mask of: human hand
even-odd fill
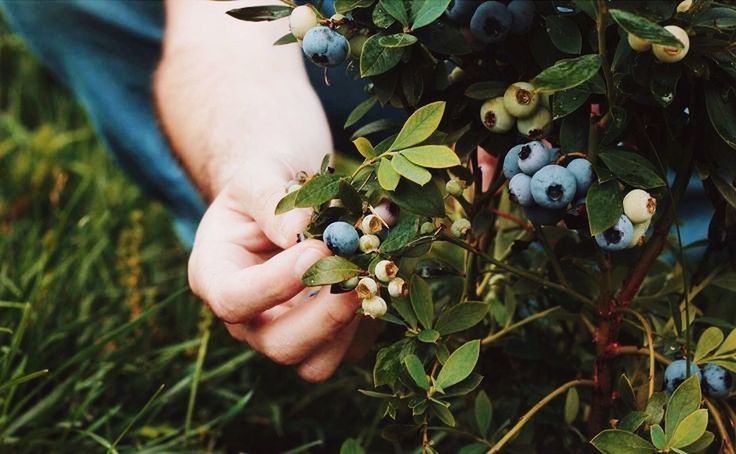
[[[200,224],[189,263],[189,280],[192,290],[208,304],[218,318],[222,319],[231,335],[279,364],[295,365],[299,375],[307,381],[322,381],[332,375],[346,354],[360,322],[355,313],[360,303],[355,293],[331,294],[328,288],[323,288],[314,296],[309,295],[316,290],[305,288],[301,280],[303,273],[316,261],[331,254],[323,242],[312,240],[296,243],[297,236],[309,221],[309,210],[294,210],[283,215],[274,215],[275,206],[284,195],[287,182],[293,178],[296,170],[279,158],[255,158],[239,168],[211,204]]]

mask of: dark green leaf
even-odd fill
[[[377,176],[379,183],[381,187],[389,191],[395,190],[398,185],[400,180],[400,176],[393,167],[390,161],[385,158],[381,158],[378,168],[377,172]]]
[[[414,273],[411,278],[410,282],[409,295],[414,311],[420,323],[426,328],[432,328],[432,324],[434,315],[434,306],[431,289],[426,281]]]
[[[627,431],[632,432],[636,432],[642,425],[647,420],[648,416],[645,412],[639,411],[632,411],[624,417],[618,425],[618,429]]]
[[[316,207],[336,197],[339,191],[339,187],[340,177],[333,175],[326,175],[320,174],[313,177],[303,185],[301,189],[297,192],[297,196],[295,200],[295,206],[300,208],[309,207]]]
[[[346,180],[342,179],[339,184],[339,190],[338,195],[344,207],[350,212],[354,214],[360,215],[362,212],[363,205],[361,196],[355,188]]]
[[[489,305],[484,303],[469,302],[457,304],[442,313],[439,317],[435,327],[442,335],[447,335],[463,331],[474,326],[485,318],[488,313]]]
[[[580,152],[587,150],[588,136],[588,131],[590,123],[590,117],[589,112],[585,109],[579,109],[571,115],[569,115],[563,119],[560,129],[560,145],[563,153]]]
[[[411,66],[406,66],[402,69],[401,76],[401,87],[406,101],[409,106],[414,107],[420,102],[424,89],[424,78],[422,73]]]
[[[287,33],[272,44],[275,46],[277,46],[289,44],[298,42],[298,40],[294,37],[292,33]]]
[[[406,149],[399,153],[413,163],[422,167],[439,169],[453,167],[461,164],[458,157],[452,149],[443,145],[425,145]]]
[[[723,140],[731,147],[736,149],[736,103],[733,96],[727,98],[727,94],[730,88],[721,87],[712,82],[705,85],[705,97],[708,114],[711,122],[713,126]]]
[[[275,214],[277,215],[285,213],[291,210],[295,207],[295,202],[298,194],[298,190],[293,192],[289,193],[280,200],[277,205],[275,209]]]
[[[404,359],[404,363],[407,370],[417,386],[418,386],[422,389],[427,390],[429,389],[429,382],[421,360],[417,356],[413,354],[408,354]]]
[[[700,407],[701,397],[701,390],[699,381],[697,376],[693,375],[677,387],[669,399],[666,410],[665,417],[665,430],[670,438],[680,423],[689,415],[694,412]]]
[[[436,382],[441,388],[446,389],[455,384],[459,383],[471,374],[478,360],[480,349],[480,340],[473,340],[464,344],[452,353],[438,374]]]
[[[412,29],[416,30],[422,27],[429,25],[441,16],[447,8],[451,1],[452,0],[433,0],[431,1],[426,1],[418,2],[419,7],[412,11]]]
[[[381,349],[377,353],[373,371],[374,385],[376,387],[383,385],[393,385],[398,378],[404,366],[402,362],[404,357],[414,352],[414,343],[409,339],[402,339],[402,340]]]
[[[392,25],[396,21],[384,8],[381,3],[378,3],[373,10],[372,15],[372,19],[374,23],[377,27],[385,29]]]
[[[261,21],[270,21],[290,16],[292,8],[285,5],[265,5],[263,6],[256,6],[234,9],[227,11],[227,14],[237,19],[247,21],[252,21],[256,22]]]
[[[659,105],[663,107],[667,107],[674,101],[677,90],[677,85],[680,79],[682,72],[682,68],[678,65],[658,65],[653,70],[650,85],[650,92]]]
[[[666,404],[667,400],[667,395],[663,392],[654,393],[647,403],[645,411],[647,418],[646,422],[649,424],[659,424],[662,420],[664,416],[664,408]]]
[[[616,9],[611,9],[609,12],[615,21],[627,32],[652,43],[681,49],[685,46],[672,34],[663,27],[653,22],[646,18],[630,12]]]
[[[404,27],[408,27],[409,20],[408,19],[408,13],[406,7],[406,5],[403,0],[379,0],[381,7],[390,15],[401,23]]]
[[[403,210],[420,215],[431,217],[441,217],[445,215],[444,200],[441,192],[435,184],[428,184],[423,187],[407,181],[402,181],[391,195],[392,200]]]
[[[393,48],[381,46],[379,41],[382,35],[372,35],[364,44],[360,59],[360,72],[362,78],[382,74],[391,69],[399,63],[404,52],[404,48]]]
[[[369,7],[373,4],[375,0],[335,0],[334,7],[336,12],[342,14],[358,8],[365,8]]]
[[[440,337],[440,333],[433,329],[424,329],[417,335],[417,339],[425,343],[435,343]]]
[[[586,202],[591,235],[596,235],[615,225],[623,212],[622,197],[617,182],[613,180],[602,183],[596,182],[591,186],[587,195]]]
[[[422,44],[432,51],[440,54],[460,56],[468,54],[472,52],[472,48],[458,27],[443,21],[436,21],[416,31],[415,35],[419,38]]]
[[[465,90],[465,96],[474,99],[485,100],[501,96],[503,96],[509,84],[503,81],[485,81],[483,82],[478,82],[471,85]]]
[[[629,185],[637,188],[648,189],[665,186],[666,182],[654,171],[650,162],[637,153],[625,151],[617,150],[616,151],[602,152],[598,155],[614,175]]]
[[[444,112],[446,103],[442,101],[438,101],[425,105],[414,112],[407,120],[389,150],[400,150],[420,143],[430,137],[437,129],[442,119]]]
[[[442,405],[432,401],[431,405],[434,412],[443,423],[450,427],[454,427],[456,423],[455,419],[449,409]]]
[[[650,427],[650,437],[653,445],[658,449],[664,449],[666,445],[666,437],[664,432],[661,426],[657,424]]]
[[[483,376],[477,373],[471,373],[469,377],[457,384],[452,386],[452,389],[448,391],[446,389],[444,396],[446,398],[458,396],[462,396],[468,394],[476,389],[483,379]],[[443,365],[447,363],[448,356]]]
[[[591,442],[602,454],[650,454],[656,452],[653,445],[639,436],[627,431],[610,429],[603,431],[594,437]]]
[[[342,257],[336,256],[330,256],[321,259],[309,268],[302,277],[302,281],[306,286],[311,287],[339,283],[351,278],[360,274],[362,270],[356,265],[350,261]]]
[[[556,47],[563,52],[570,54],[580,54],[582,47],[582,36],[578,27],[574,20],[568,17],[560,16],[547,16],[545,19],[547,33]]]
[[[476,397],[474,407],[475,420],[481,437],[485,438],[491,425],[493,411],[491,402],[485,391],[481,390]]]
[[[391,253],[399,250],[406,246],[406,244],[415,238],[418,232],[419,224],[419,217],[412,215],[405,215],[400,218],[398,223],[390,229],[389,233],[385,241],[382,242],[380,246],[380,251],[384,253]]]
[[[358,104],[349,115],[344,125],[344,128],[348,128],[357,122],[364,117],[377,102],[377,98],[373,97],[370,97]]]
[[[404,33],[394,34],[385,36],[381,36],[378,41],[380,46],[388,48],[401,48],[410,46],[417,42],[417,38],[412,35]]]
[[[541,72],[532,82],[539,91],[548,92],[554,92],[571,89],[585,82],[595,76],[601,67],[601,60],[599,55],[595,54],[591,54],[572,59],[566,59],[558,61],[557,63]]]

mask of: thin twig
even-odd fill
[[[625,312],[630,314],[637,318],[641,324],[646,334],[649,360],[648,392],[648,399],[650,399],[654,393],[655,367],[655,355],[653,338],[651,325],[646,318],[637,312],[629,309],[624,309]]]
[[[481,344],[487,345],[497,340],[512,331],[531,322],[544,317],[560,309],[560,307],[556,306],[530,316],[516,323],[510,325],[496,332],[489,335],[482,339]]]

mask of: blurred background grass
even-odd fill
[[[19,39],[0,23],[0,452],[204,451],[209,450],[256,452],[334,452],[346,437],[359,438],[364,446],[371,446],[380,413],[370,399],[362,398],[354,391],[369,384],[369,370],[356,366],[345,367],[334,380],[318,386],[302,383],[291,370],[272,365],[230,338],[186,288],[186,252],[178,245],[164,208],[148,199],[120,172],[96,138],[80,107],[36,62]]]

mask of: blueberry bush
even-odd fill
[[[298,206],[315,210],[305,236],[323,240],[335,254],[315,264],[302,278],[308,286],[331,285],[334,292],[356,291],[363,301],[362,314],[387,322],[373,364],[372,387],[358,390],[367,399],[379,399],[384,418],[383,437],[398,446],[420,447],[423,452],[569,452],[593,448],[604,453],[733,452],[732,372],[736,372],[735,310],[729,299],[736,286],[736,45],[736,6],[708,0],[665,1],[581,0],[573,1],[337,0],[331,12],[314,3],[284,1],[282,5],[233,9],[229,15],[250,22],[288,18],[292,30],[275,45],[300,45],[307,59],[324,69],[327,84],[334,70],[365,81],[366,100],[355,107],[345,124],[363,161],[345,176],[336,174],[326,159],[319,174],[296,176],[276,210],[279,214]],[[691,244],[683,244],[679,218],[688,210],[688,194],[697,186],[705,189],[701,209],[708,232]],[[342,447],[349,452],[361,451],[352,439]],[[379,110],[379,120],[366,121],[366,114]]]

